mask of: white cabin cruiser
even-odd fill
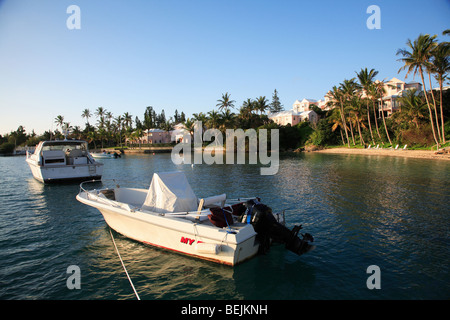
[[[92,179],[101,179],[103,171],[103,164],[95,161],[90,154],[88,149],[88,145],[86,141],[78,140],[53,140],[51,141],[41,141],[38,145],[33,153],[27,153],[26,158],[26,162],[28,163],[34,178],[44,183],[87,180]]]
[[[80,191],[76,198],[80,202],[98,209],[102,214],[107,224],[115,231],[127,237],[140,242],[207,260],[233,266],[253,257],[259,252],[266,252],[271,241],[286,243],[286,248],[300,255],[313,248],[309,242],[313,240],[309,234],[305,234],[302,241],[297,235],[301,227],[296,227],[291,231],[277,221],[270,208],[259,202],[256,198],[227,205],[225,194],[201,199],[197,199],[183,172],[167,172],[165,173],[154,173],[149,189],[119,187],[86,190],[84,186],[87,182],[80,184]]]

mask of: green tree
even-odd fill
[[[103,128],[105,123],[105,119],[104,118],[106,111],[107,110],[102,107],[98,107],[95,112],[95,114],[98,118],[98,126],[99,128]]]
[[[62,130],[64,123],[64,117],[62,115],[58,115],[54,120],[58,127],[59,125],[61,129]]]
[[[215,105],[217,106],[219,111],[225,111],[231,109],[229,108],[234,108],[234,103],[235,101],[230,99],[230,96],[227,91],[227,93],[223,94],[221,99],[217,100],[218,103]]]
[[[130,129],[132,128],[132,124],[133,120],[132,119],[132,115],[127,112],[126,111],[123,115],[123,123],[126,128],[130,128]]]
[[[260,112],[261,116],[267,109],[269,109],[268,101],[265,96],[261,96],[257,98],[254,103],[255,109]]]
[[[208,112],[207,125],[208,128],[218,128],[220,121],[220,115],[217,111],[213,110]]]
[[[340,134],[342,141],[342,142],[344,146],[346,142],[343,135],[343,130],[344,126],[342,118],[340,114],[340,108],[336,108],[332,109],[327,118],[328,122],[332,125],[331,127],[331,131],[334,132],[339,127]]]
[[[241,127],[248,128],[251,126],[251,122],[253,115],[252,111],[253,111],[255,107],[255,102],[251,99],[249,98],[245,101],[244,101],[239,111],[239,113],[238,118],[241,124]]]
[[[228,109],[224,111],[223,111],[221,115],[220,121],[221,125],[220,124],[219,129],[223,132],[225,132],[227,128],[228,129],[233,128],[235,123],[236,115],[233,113]]]
[[[350,147],[350,143],[347,128],[347,126],[344,113],[343,96],[343,92],[342,88],[335,86],[333,86],[332,90],[328,91],[331,99],[331,104],[338,107],[340,112],[340,115],[345,134],[348,147]]]
[[[349,80],[345,79],[340,85],[341,93],[342,93],[341,97],[343,102],[344,113],[346,109],[347,110],[349,115],[349,120],[348,122],[350,126],[350,130],[352,137],[353,145],[355,145],[355,141],[353,133],[353,129],[352,122],[350,118],[351,112],[353,110],[353,106],[352,101],[355,97],[356,96],[359,89],[359,87],[355,80],[355,78],[353,78]]]
[[[431,62],[432,64],[430,69],[435,75],[435,77],[439,84],[440,94],[440,105],[441,125],[442,141],[444,144],[446,143],[445,134],[444,118],[443,107],[443,82],[448,78],[448,74],[450,71],[450,62],[449,58],[450,52],[450,46],[446,42],[438,44],[432,52]],[[439,124],[436,125],[439,126]]]
[[[398,60],[405,64],[397,71],[407,70],[406,77],[412,72],[415,76],[418,72],[421,78],[429,113],[432,132],[433,136],[438,148],[439,148],[439,139],[436,134],[430,102],[426,93],[427,92],[423,75],[424,71],[430,64],[430,59],[434,48],[436,44],[435,41],[436,36],[433,36],[420,34],[413,42],[409,39],[406,42],[408,49],[399,49],[396,54],[404,57]]]
[[[360,73],[356,73],[360,84],[366,96],[365,101],[366,99],[366,107],[369,129],[373,144],[375,144],[375,142],[372,130],[371,123],[370,113],[369,100],[370,102],[369,96],[370,88],[372,85],[374,81],[375,77],[378,73],[378,71],[371,69],[369,72],[367,68],[363,69],[361,69]]]
[[[378,99],[377,94],[377,89],[374,81],[367,89],[368,97],[372,102],[372,107],[374,119],[374,121],[377,133],[379,140],[382,140],[381,135],[379,129],[378,122],[376,114],[376,107]]]
[[[81,117],[86,119],[86,121],[87,125],[86,126],[88,132],[90,129],[89,118],[92,116],[90,111],[87,107],[86,109],[84,109],[81,115]]]
[[[384,105],[383,98],[386,91],[385,92],[384,86],[384,82],[382,81],[378,81],[374,83],[374,85],[375,91],[380,98],[380,105],[381,113],[385,130],[389,142],[392,146],[392,141],[391,141],[386,122],[384,114]]]
[[[405,123],[410,123],[408,122],[414,123],[417,129],[419,128],[420,124],[420,120],[425,118],[426,108],[426,103],[423,98],[423,95],[419,95],[418,91],[415,88],[410,90],[406,90],[403,94],[398,100],[401,107],[401,111],[396,114],[397,118]]]
[[[272,101],[269,106],[270,112],[274,113],[279,112],[284,110],[283,106],[280,101],[277,90],[275,89],[273,94],[272,97]]]
[[[194,133],[196,122],[194,119],[187,118],[182,124],[184,129],[189,132],[191,139],[191,143],[193,142],[192,138]]]
[[[154,119],[153,117],[154,111],[152,106],[147,106],[145,111],[144,114],[143,127],[147,132],[147,141],[150,141],[149,136],[150,133],[149,132],[150,129],[154,128]]]

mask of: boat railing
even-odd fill
[[[114,198],[112,199],[107,196],[107,190],[113,190],[122,186],[118,183],[120,182],[123,186],[124,180],[118,181],[115,179],[99,179],[95,180],[88,180],[80,183],[79,195],[83,193],[85,194],[86,199],[113,206],[113,207],[125,209],[131,212],[135,212],[138,208],[130,204],[117,201]],[[101,184],[103,185],[99,188],[88,189],[84,184]],[[136,184],[136,181],[128,181],[129,184]]]
[[[96,190],[100,190],[117,188],[124,187],[134,186],[135,188],[136,183],[140,184],[138,183],[140,182],[123,180],[111,179],[92,179],[94,180],[89,180],[81,182],[80,185],[80,193],[85,192],[89,194],[90,190],[85,187],[84,185],[89,183],[92,184],[96,183],[100,183],[104,186],[100,189],[95,189],[90,191]],[[148,185],[145,185],[146,190],[148,187]],[[144,186],[144,184],[142,181],[141,185]]]

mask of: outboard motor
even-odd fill
[[[302,240],[298,236],[301,226],[295,226],[291,231],[283,225],[276,221],[271,208],[255,200],[250,200],[245,203],[246,210],[241,217],[241,222],[252,224],[257,234],[257,238],[260,243],[260,253],[267,253],[270,247],[271,241],[273,241],[285,244],[285,248],[299,255],[307,252],[314,248],[310,243],[314,241],[313,237],[308,233],[302,234]]]

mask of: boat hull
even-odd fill
[[[103,205],[88,200],[78,195],[77,199],[81,202],[97,208],[102,214],[109,227],[128,238],[150,245],[202,259],[233,266],[253,257],[258,253],[259,244],[256,240],[256,233],[251,225],[243,225],[231,234],[229,229],[216,227],[206,222],[194,222],[183,219],[169,218],[156,214],[151,214]]]
[[[38,165],[32,161],[27,159],[27,162],[31,170],[33,177],[37,180],[44,183],[52,183],[65,182],[80,181],[94,179],[101,179],[103,171],[103,164],[96,163],[94,164],[50,166],[47,167]]]
[[[113,159],[117,157],[117,154],[115,157],[114,154],[109,154],[95,153],[91,153],[91,155],[93,158],[100,159]]]

